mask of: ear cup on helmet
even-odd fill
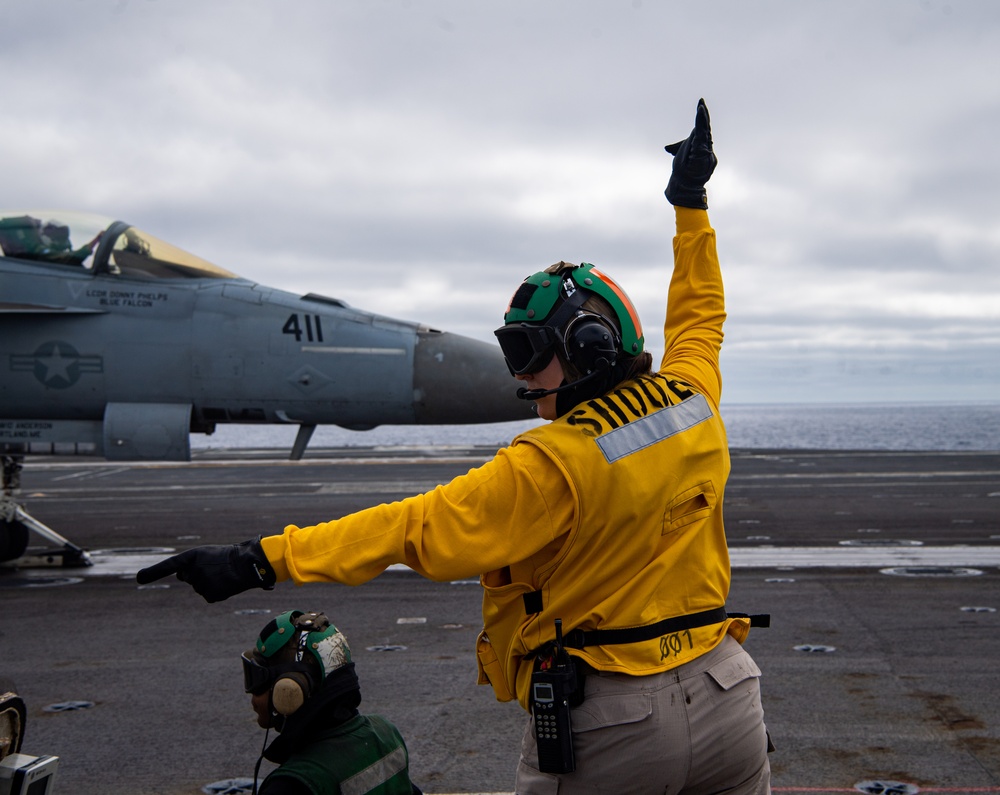
[[[305,674],[300,672],[292,672],[283,675],[276,680],[271,691],[271,699],[273,708],[279,715],[288,716],[297,711],[309,697],[311,693],[311,682]]]
[[[586,374],[596,371],[609,373],[617,361],[619,351],[618,334],[612,325],[601,316],[590,314],[581,314],[569,323],[564,333],[564,349],[567,361],[575,366],[581,373]]]

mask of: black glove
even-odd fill
[[[136,576],[138,584],[146,584],[175,573],[178,580],[188,583],[209,603],[220,601],[254,587],[273,589],[277,576],[263,552],[259,538],[233,545],[202,546],[185,551],[139,571]]]
[[[699,99],[694,128],[688,138],[682,141],[666,146],[665,150],[674,156],[672,173],[665,191],[666,198],[673,205],[707,210],[707,197],[705,186],[714,171],[718,160],[713,151],[709,114],[704,99]]]

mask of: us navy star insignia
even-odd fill
[[[38,347],[33,354],[12,354],[10,358],[10,370],[14,372],[33,372],[37,380],[47,387],[58,389],[68,388],[76,383],[82,374],[103,372],[103,357],[99,355],[82,355],[69,343],[62,341],[49,341]]]

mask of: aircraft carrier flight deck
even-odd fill
[[[175,579],[137,587],[134,572],[174,550],[280,532],[286,524],[310,524],[432,488],[488,460],[493,448],[311,448],[300,462],[282,460],[282,451],[202,451],[189,463],[113,463],[91,458],[33,457],[23,467],[22,496],[31,514],[92,554],[91,568],[0,568],[0,677],[13,682],[29,707],[23,754],[59,756],[57,792],[75,795],[220,792],[250,779],[264,739],[243,692],[239,656],[269,617],[289,608],[325,610],[346,635],[354,653],[363,694],[362,711],[384,714],[399,726],[408,744],[413,780],[427,793],[510,793],[525,716],[517,705],[497,703],[489,687],[477,687],[474,642],[481,625],[479,580],[432,583],[401,567],[361,587],[280,584],[273,592],[252,591],[211,606]],[[995,686],[1000,640],[1000,452],[852,452],[735,450],[725,507],[733,573],[729,610],[771,614],[771,628],[752,630],[746,646],[761,667],[766,722],[777,749],[771,756],[774,792],[1000,792],[1000,690]]]

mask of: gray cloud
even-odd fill
[[[5,77],[5,110],[0,125],[1,204],[11,207],[64,207],[116,215],[253,279],[286,289],[334,294],[356,305],[487,339],[520,278],[558,259],[594,261],[607,269],[635,297],[652,350],[657,351],[673,217],[661,194],[671,164],[661,145],[686,136],[699,95],[710,102],[720,166],[709,188],[727,279],[726,398],[733,401],[916,399],[919,384],[937,382],[927,399],[995,399],[998,382],[1000,164],[993,142],[1000,118],[1000,18],[989,4],[970,0],[863,2],[644,2],[629,0],[338,2],[143,0],[8,2],[0,10],[0,69]]]

